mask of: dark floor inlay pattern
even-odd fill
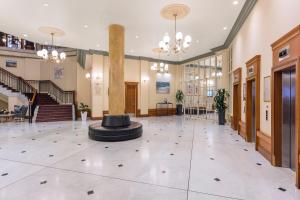
[[[81,162],[85,162],[86,160],[87,159],[82,159]]]
[[[169,155],[173,156],[175,154],[172,153]]]
[[[281,187],[280,187],[277,189],[283,192],[286,192],[286,189]]]
[[[134,150],[137,152],[139,152],[139,150]]]
[[[256,165],[261,166],[263,164],[260,163],[256,163]]]
[[[104,148],[108,149],[110,147],[107,146]]]
[[[5,173],[1,174],[1,176],[7,176],[8,174],[9,173]]]
[[[215,160],[215,159],[211,157],[210,160]]]
[[[118,167],[123,167],[123,164],[119,164]]]
[[[163,170],[162,173],[165,174],[167,172]]]
[[[24,150],[22,151],[20,152],[22,153],[26,153],[26,151]]]
[[[218,182],[221,181],[219,178],[214,178],[214,180]]]
[[[42,185],[47,183],[46,179],[45,181],[41,181],[40,184]]]
[[[248,151],[248,149],[244,149],[244,151]]]
[[[95,193],[93,192],[95,191],[91,190],[86,193],[89,195],[91,195]]]
[[[54,157],[54,155],[50,154],[49,157]]]

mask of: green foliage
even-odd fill
[[[228,97],[230,96],[228,92],[224,89],[218,89],[217,92],[216,97],[215,95],[214,100],[215,106],[218,111],[218,112],[222,112],[226,110],[228,107],[226,102]]]
[[[182,104],[183,103],[184,95],[182,91],[181,90],[177,90],[176,95],[176,101],[178,104]]]
[[[88,112],[90,110],[88,105],[85,104],[81,102],[78,108],[79,111],[82,112]]]

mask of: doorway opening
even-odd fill
[[[274,95],[274,102],[275,104],[274,111],[276,114],[274,117],[275,126],[276,129],[274,137],[274,144],[279,145],[274,149],[274,153],[276,158],[275,165],[296,170],[296,133],[295,129],[296,101],[296,71],[295,66],[290,66],[280,71],[274,72],[274,87],[276,84],[276,95]]]
[[[248,110],[247,114],[248,118],[248,124],[247,122],[248,127],[247,132],[248,130],[248,141],[251,142],[256,142],[256,81],[254,80],[250,80],[248,81],[247,82],[247,94],[249,98],[247,100],[247,106]]]
[[[256,55],[256,56],[249,60],[246,64],[247,69],[246,88],[246,122],[246,141],[255,143],[255,149],[258,150],[257,137],[257,133],[260,129],[260,69],[261,57],[260,55]]]
[[[241,68],[237,68],[233,73],[233,114],[232,118],[233,122],[233,128],[234,130],[238,130],[239,135],[240,134],[239,125],[239,123],[241,119]]]
[[[136,82],[125,82],[125,113],[135,117],[137,116],[138,102],[138,83]]]

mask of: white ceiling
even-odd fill
[[[155,58],[159,57],[151,49],[158,47],[158,43],[162,38],[167,31],[173,38],[174,22],[163,19],[160,15],[160,10],[166,5],[173,3],[182,3],[188,5],[191,10],[190,14],[184,19],[178,21],[178,31],[191,35],[193,39],[192,45],[187,52],[179,57],[165,56],[160,57],[169,60],[178,61],[196,56],[207,52],[212,48],[222,45],[226,39],[246,0],[239,0],[239,5],[233,5],[233,0],[124,0],[0,0],[1,9],[0,16],[0,31],[23,37],[22,34],[28,34],[27,39],[32,41],[41,43],[50,42],[50,37],[39,32],[38,28],[42,26],[51,26],[59,28],[65,31],[66,35],[60,38],[55,38],[55,44],[68,47],[84,49],[108,50],[108,25],[114,23],[125,25],[125,53],[129,55],[142,56]],[[225,32],[222,27],[229,27]],[[83,26],[88,24],[88,29]],[[49,6],[43,6],[46,2]]]

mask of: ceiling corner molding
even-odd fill
[[[246,0],[246,1],[235,23],[223,46],[226,48],[230,47],[229,46],[232,42],[236,36],[246,20],[249,15],[254,7],[258,0]]]
[[[183,64],[197,60],[207,57],[211,56],[215,54],[215,52],[211,52],[213,51],[209,52],[196,56],[182,61],[176,63],[179,65]]]
[[[178,64],[183,64],[189,62],[206,57],[206,56],[210,56],[215,54],[215,52],[223,50],[228,48],[236,36],[246,20],[249,15],[253,9],[258,0],[246,0],[246,1],[237,19],[234,24],[234,25],[229,34],[224,44],[222,45],[211,49],[211,52],[206,53],[201,55],[178,62]]]

